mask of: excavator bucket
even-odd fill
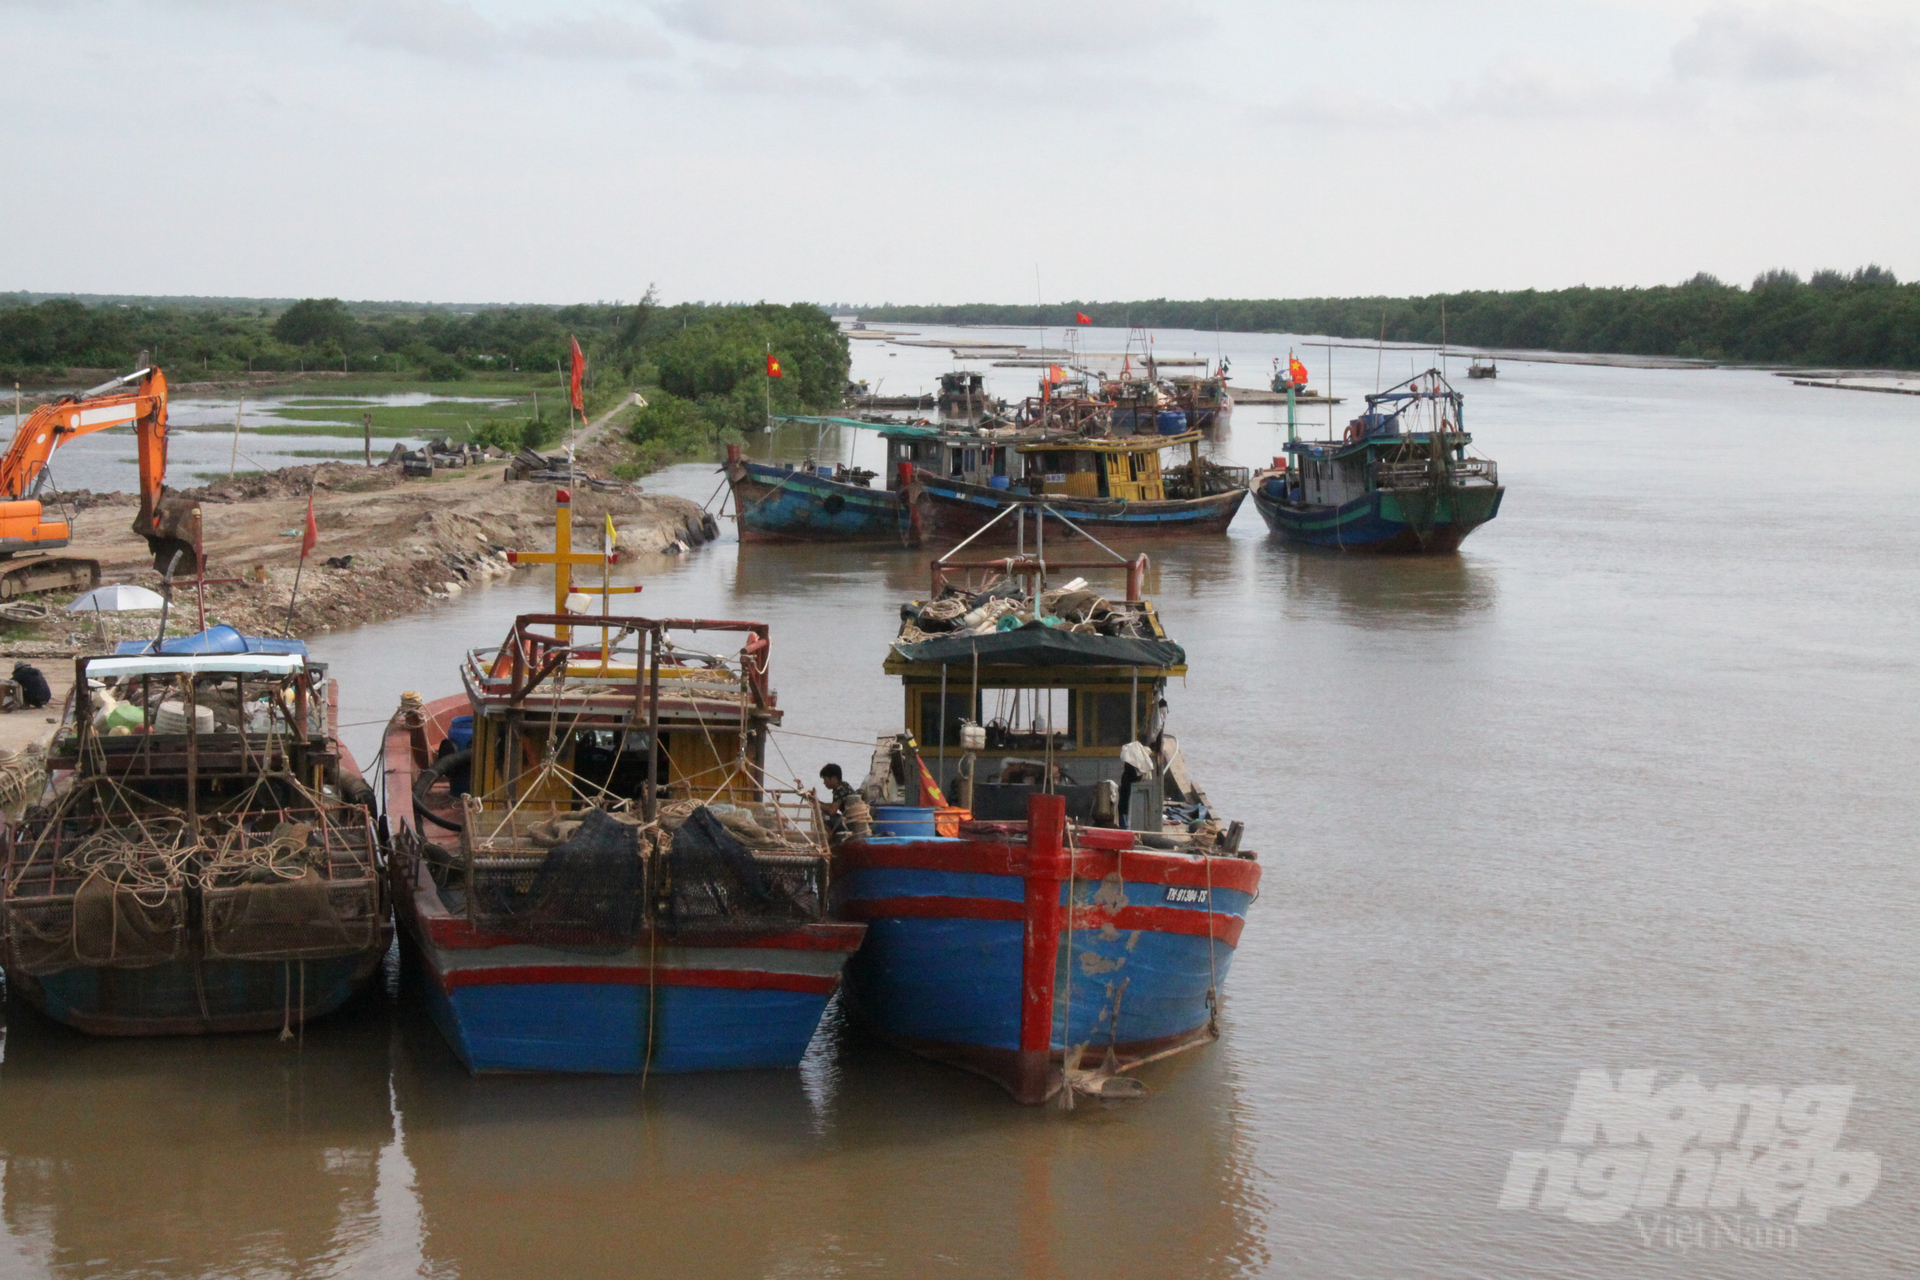
[[[152,554],[155,568],[164,574],[189,575],[197,571],[196,534],[199,506],[193,501],[163,488],[157,501],[150,502],[143,496],[141,508],[133,523],[133,531],[145,539]]]

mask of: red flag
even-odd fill
[[[570,383],[572,408],[584,416],[582,392],[582,379],[585,363],[583,354],[577,340],[570,335],[571,357],[571,374]]]
[[[1076,323],[1080,325],[1090,325],[1093,323],[1090,317],[1082,312],[1076,312]]]
[[[950,807],[932,772],[922,759],[917,758],[923,801],[939,808]]]
[[[1067,380],[1067,372],[1055,363],[1048,366],[1049,381],[1053,383],[1061,383]]]
[[[317,543],[317,528],[313,508],[313,496],[310,492],[300,553],[303,560],[313,551]]]
[[[1308,371],[1302,362],[1290,355],[1289,360],[1289,378],[1298,386],[1305,386],[1308,381]]]
[[[778,358],[769,352],[767,358],[767,377],[772,378],[783,377],[782,369]]]

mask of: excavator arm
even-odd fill
[[[191,573],[195,566],[190,526],[191,504],[164,491],[167,454],[167,385],[163,370],[152,366],[40,407],[20,425],[0,462],[0,501],[35,500],[53,450],[76,438],[114,427],[133,425],[137,434],[140,481],[140,508],[132,528],[147,540],[157,567],[163,568],[180,552],[175,568]]]

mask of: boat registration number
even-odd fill
[[[1164,901],[1171,903],[1203,905],[1208,903],[1209,890],[1202,888],[1170,885],[1165,888]]]
[[[1063,484],[1067,481],[1065,473],[1046,473],[1044,476],[1044,483],[1051,484]]]

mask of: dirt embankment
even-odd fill
[[[545,551],[553,546],[555,485],[547,482],[503,481],[505,462],[497,462],[405,480],[398,465],[321,464],[223,480],[185,493],[200,502],[209,574],[241,581],[207,586],[207,617],[253,633],[280,634],[286,623],[310,487],[319,540],[305,567],[290,630],[298,636],[414,613],[488,578],[510,574],[506,551]],[[696,503],[627,486],[603,490],[582,482],[571,489],[576,544],[597,549],[611,513],[623,555],[678,552],[705,543],[714,526]],[[100,560],[105,580],[158,584],[145,543],[129,529],[137,502],[131,494],[81,494],[78,505],[85,511],[69,554]],[[61,613],[44,630],[48,641],[91,631]],[[177,592],[176,618],[194,621],[191,587]]]

